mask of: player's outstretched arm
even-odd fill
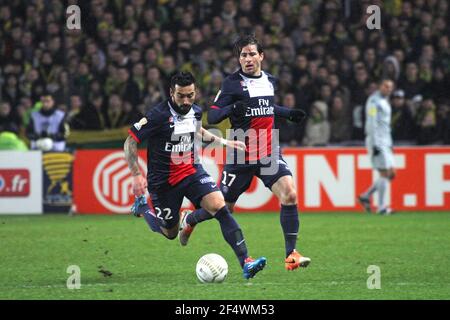
[[[247,111],[250,106],[250,102],[247,98],[247,100],[240,100],[230,105],[220,108],[216,106],[211,106],[208,115],[208,122],[211,124],[215,124],[220,122],[231,115],[233,115],[238,118],[244,117]]]
[[[133,195],[138,196],[145,194],[147,186],[147,181],[142,175],[139,168],[138,161],[138,152],[137,143],[132,136],[128,136],[124,144],[124,148],[125,156],[129,168],[133,177],[133,181],[132,185],[133,189]]]
[[[201,137],[203,141],[212,142],[217,141],[221,144],[232,148],[244,151],[246,150],[246,144],[240,141],[227,140],[223,138],[217,136],[211,133],[207,130],[202,127],[200,131]]]
[[[275,105],[274,108],[274,115],[280,117],[285,118],[296,123],[301,123],[307,116],[305,112],[303,110],[299,109],[293,109],[281,106]]]
[[[232,114],[234,105],[230,105],[223,107],[219,107],[214,105],[210,107],[210,108],[207,115],[207,120],[209,124],[215,124],[219,123],[230,116]]]

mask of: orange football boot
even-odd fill
[[[302,256],[301,254],[294,249],[291,253],[285,260],[285,266],[286,270],[294,270],[298,268],[298,267],[302,267],[305,268],[310,264],[311,260],[310,258]]]

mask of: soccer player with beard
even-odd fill
[[[227,157],[227,163],[224,167],[220,186],[228,207],[232,213],[235,204],[241,194],[248,189],[254,176],[262,180],[267,188],[271,190],[281,202],[280,221],[285,240],[285,269],[290,270],[308,266],[311,260],[307,257],[302,256],[296,249],[296,245],[299,228],[299,218],[297,204],[297,194],[291,172],[281,154],[277,142],[272,140],[275,116],[283,117],[298,123],[302,122],[306,115],[301,109],[292,109],[275,105],[274,100],[274,94],[276,87],[276,79],[271,75],[260,68],[265,55],[261,46],[253,36],[245,36],[238,39],[234,47],[241,68],[225,79],[215,100],[208,113],[208,122],[215,125],[228,117],[231,121],[234,137],[246,143],[245,158],[241,161],[235,157]],[[208,218],[196,212],[182,212],[181,230],[179,236],[182,245],[186,245],[195,225]]]
[[[193,203],[200,215],[216,218],[219,222],[224,237],[234,251],[243,269],[244,278],[249,279],[265,267],[266,258],[262,257],[255,260],[248,256],[245,240],[240,227],[226,205],[222,194],[213,180],[198,162],[195,153],[195,135],[199,135],[207,141],[213,141],[220,138],[213,135],[201,127],[202,109],[194,103],[196,94],[195,89],[195,80],[192,74],[187,72],[181,72],[171,77],[170,92],[170,99],[162,102],[151,109],[139,122],[134,124],[129,130],[129,135],[125,142],[124,147],[125,154],[133,179],[132,187],[136,200],[132,210],[136,216],[143,216],[153,232],[159,233],[171,240],[176,238],[179,230],[179,211],[185,196]],[[137,144],[145,140],[148,142],[147,154],[148,164],[147,178],[143,177],[139,169],[138,162]],[[245,149],[245,145],[238,141],[220,140],[229,147]],[[154,210],[149,209],[144,191],[148,188]]]

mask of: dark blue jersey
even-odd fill
[[[220,90],[211,108],[210,112],[214,112],[214,110],[229,109],[226,114],[230,119],[233,130],[240,129],[247,133],[245,141],[247,147],[246,160],[258,160],[271,154],[272,143],[271,142],[274,125],[274,110],[275,106],[274,97],[274,93],[276,85],[276,79],[271,75],[263,71],[259,77],[247,75],[240,70],[225,78],[223,82]],[[230,106],[240,100],[246,100],[250,101],[250,105],[244,117],[234,117]]]
[[[146,140],[148,144],[147,151],[147,158],[148,170],[147,175],[149,190],[154,190],[176,185],[189,175],[194,174],[197,170],[194,159],[194,148],[195,134],[201,129],[201,122],[202,112],[200,107],[194,104],[189,112],[184,116],[177,114],[171,106],[169,101],[166,100],[152,108],[141,120],[133,125],[129,130],[130,135],[139,143]]]

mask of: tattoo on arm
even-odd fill
[[[129,135],[125,142],[124,147],[125,157],[132,175],[132,176],[136,176],[141,174],[138,163],[138,161],[137,142],[130,136]]]

